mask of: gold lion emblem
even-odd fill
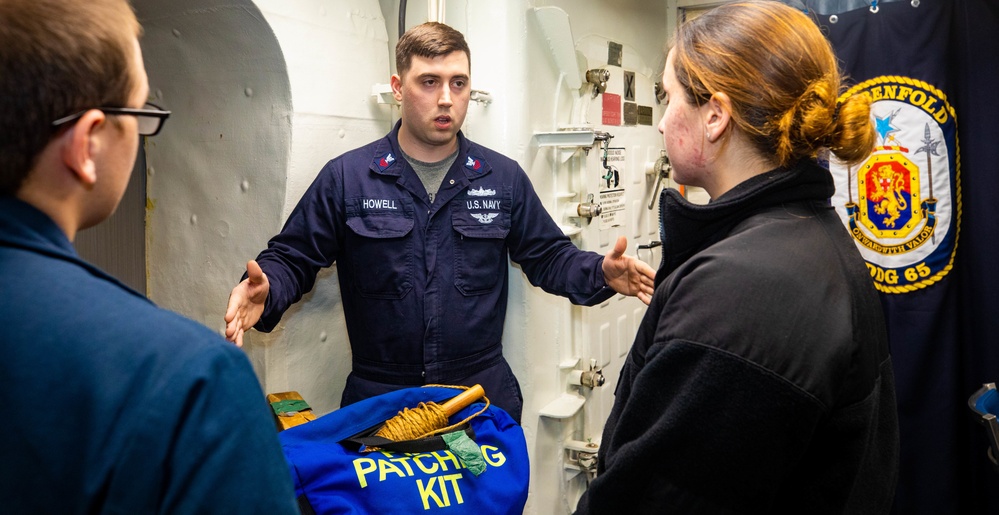
[[[867,197],[876,204],[873,208],[877,214],[886,215],[883,221],[885,226],[893,228],[902,211],[908,209],[908,203],[903,195],[905,180],[902,173],[896,171],[889,165],[882,165],[876,168],[873,179],[875,186],[874,191]]]

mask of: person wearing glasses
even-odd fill
[[[8,414],[0,428],[0,511],[7,513],[298,513],[291,481],[259,383],[245,355],[207,328],[161,308],[78,256],[71,243],[79,231],[104,221],[115,209],[127,185],[142,136],[155,136],[171,113],[145,103],[149,88],[138,42],[139,25],[127,0],[3,0],[0,4],[0,348],[0,403]]]

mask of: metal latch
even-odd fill
[[[655,189],[648,206],[648,210],[652,210],[654,205],[665,182],[670,176],[672,169],[670,162],[665,149],[660,150],[660,156],[653,166],[651,173],[657,175],[657,181]]]
[[[575,370],[570,372],[569,381],[570,384],[591,388],[601,387],[605,382],[605,378],[600,367],[597,367],[595,359],[590,359],[590,366],[588,370]]]

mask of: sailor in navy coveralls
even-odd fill
[[[193,514],[290,515],[299,513],[290,476],[262,390],[248,358],[205,326],[160,307],[77,254],[73,244],[79,232],[104,221],[116,210],[130,179],[142,137],[157,135],[170,113],[148,103],[149,84],[139,44],[140,26],[128,0],[6,0],[0,3],[0,160],[0,401],[7,413],[0,429],[0,512],[7,514]]]
[[[247,277],[233,290],[226,315],[228,339],[241,344],[242,333],[251,326],[262,331],[273,330],[285,310],[313,287],[318,271],[336,262],[353,363],[340,405],[408,386],[427,384],[482,384],[489,398],[519,421],[523,402],[518,384],[502,354],[501,339],[508,294],[507,255],[522,268],[532,284],[582,305],[598,304],[619,292],[649,301],[654,273],[648,265],[623,253],[627,244],[623,237],[606,257],[577,249],[546,212],[524,171],[511,159],[468,140],[460,131],[469,100],[469,54],[462,34],[442,24],[428,23],[410,30],[397,47],[398,74],[392,77],[393,91],[402,105],[402,118],[386,137],[344,154],[326,164],[290,216],[283,229],[248,267]],[[409,161],[428,167],[440,166],[444,180],[428,183]],[[429,47],[439,52],[426,58]]]

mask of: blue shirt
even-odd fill
[[[12,197],[0,196],[0,400],[6,414],[0,428],[0,509],[6,513],[297,513],[291,482],[261,388],[244,353],[203,326],[165,310],[78,257],[64,233],[45,214]]]
[[[353,372],[367,379],[396,384],[453,383],[502,359],[501,340],[508,295],[508,257],[519,264],[531,283],[578,304],[594,305],[615,295],[604,283],[601,255],[579,250],[548,215],[524,171],[512,160],[472,142],[458,132],[459,152],[432,204],[420,180],[398,149],[398,124],[388,136],[331,160],[322,170],[289,217],[283,229],[256,259],[270,280],[270,291],[258,329],[268,331],[276,325],[285,310],[313,287],[318,270],[336,262],[344,312],[353,358]]]

